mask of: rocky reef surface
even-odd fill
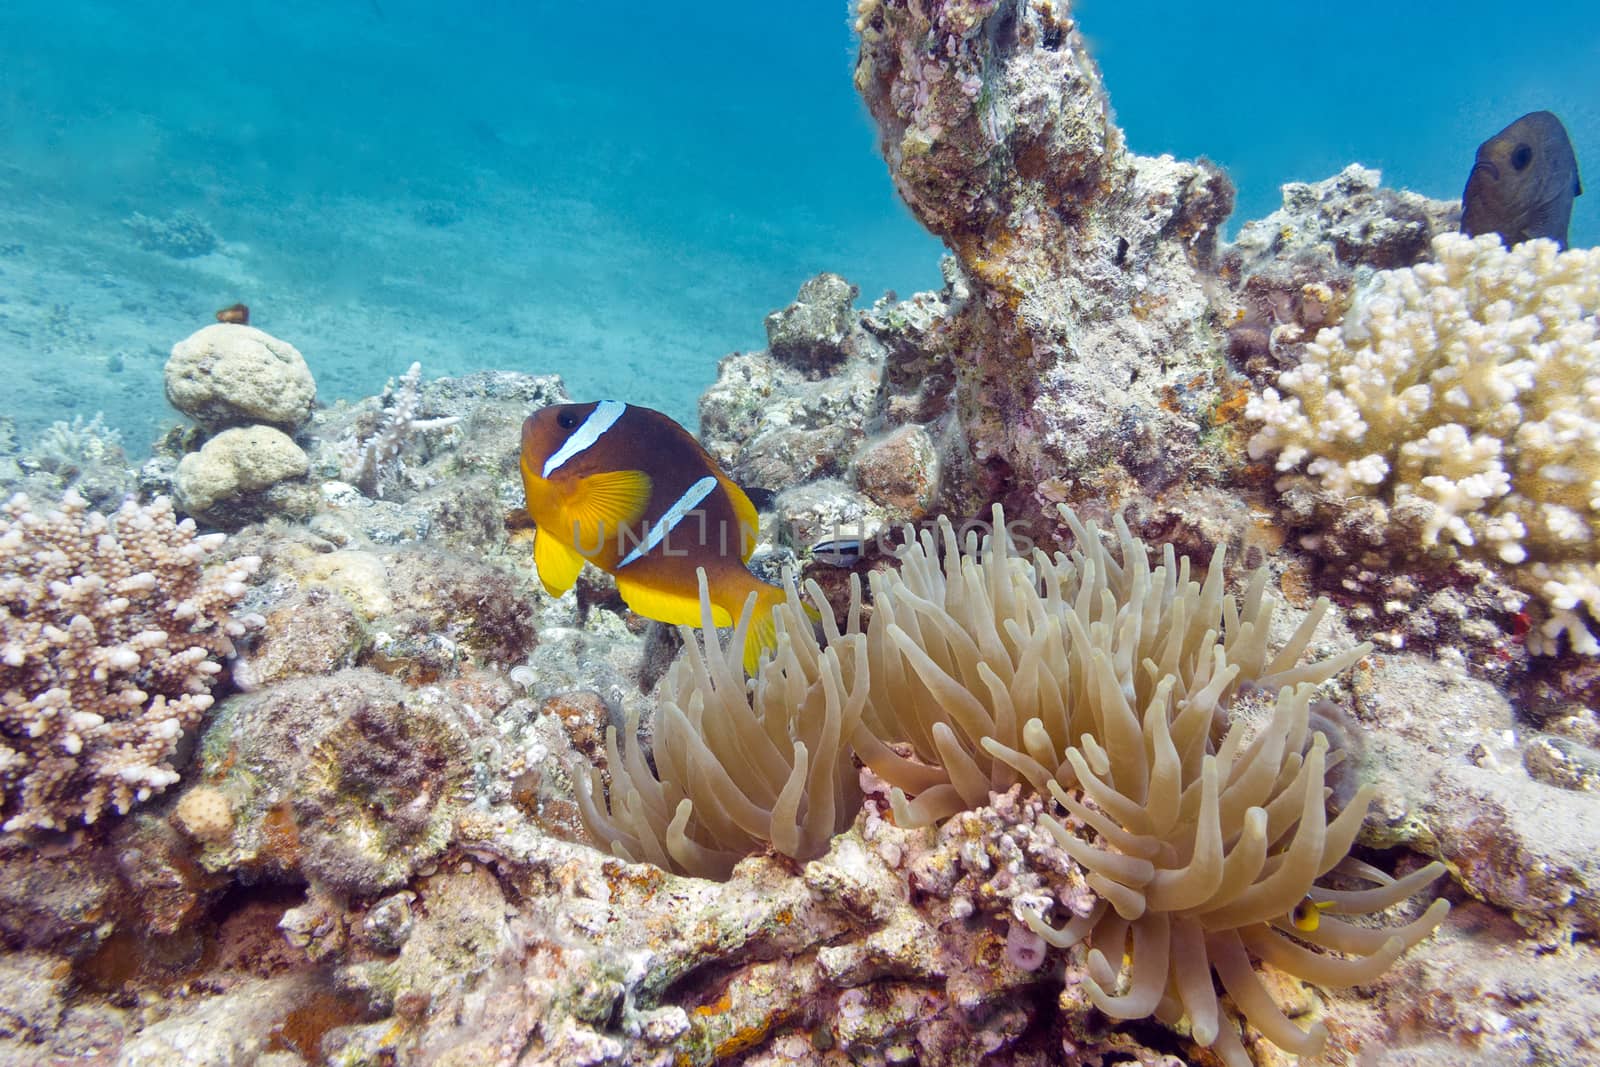
[[[7,511],[3,669],[18,671],[83,629],[33,619],[31,532],[69,491],[72,515],[126,506],[127,540],[191,584],[210,566],[209,636],[174,671],[160,627],[198,626],[181,604],[81,655],[99,703],[84,719],[7,681],[0,760],[6,803],[52,756],[20,738],[132,747],[161,766],[98,818],[35,790],[26,819],[0,833],[0,1062],[289,1067],[299,1064],[1212,1064],[1229,1061],[1185,1023],[1108,1018],[1089,991],[1105,978],[1087,944],[1052,949],[1030,923],[1045,905],[1086,916],[1106,886],[1053,831],[1055,805],[1020,783],[933,826],[910,826],[886,780],[859,766],[860,812],[816,859],[757,852],[716,882],[617,859],[585,827],[573,780],[620,757],[606,731],[641,721],[645,746],[679,635],[627,612],[608,577],[590,570],[565,597],[548,597],[533,570],[515,454],[523,417],[566,396],[559,378],[491,372],[428,381],[415,364],[363,402],[316,407],[314,353],[242,325],[217,323],[174,346],[168,396],[196,427],[169,435],[137,471],[102,426],[65,423],[26,447],[0,438],[0,480],[31,497]],[[1282,210],[1220,242],[1232,192],[1215,167],[1128,152],[1066,3],[1043,0],[859,0],[857,76],[897,189],[950,250],[941,291],[859,304],[849,280],[821,273],[767,319],[768,348],[729,355],[701,402],[701,439],[741,484],[777,490],[762,523],[761,565],[797,564],[842,613],[855,577],[896,567],[897,530],[941,516],[966,524],[1001,502],[1032,546],[1071,546],[1059,503],[1203,563],[1221,546],[1239,574],[1264,566],[1289,606],[1279,645],[1324,595],[1335,604],[1314,635],[1317,655],[1376,647],[1319,692],[1319,720],[1346,753],[1331,792],[1373,791],[1353,855],[1387,877],[1442,861],[1449,919],[1378,978],[1324,990],[1263,962],[1259,978],[1294,1025],[1328,1030],[1322,1062],[1367,1065],[1600,1063],[1600,795],[1596,661],[1569,641],[1531,653],[1525,592],[1491,565],[1438,552],[1419,562],[1411,525],[1373,523],[1373,502],[1305,501],[1249,452],[1247,406],[1298,366],[1382,271],[1428,265],[1456,207],[1388,189],[1359,166],[1321,183],[1286,185]],[[52,595],[83,618],[124,616],[147,584],[84,550],[86,580]],[[1593,302],[1564,327],[1576,366],[1600,374]],[[1292,1059],[1251,1024],[1240,1053],[1263,1066]],[[1422,901],[1386,908],[1389,927],[1418,917]],[[225,540],[170,521],[173,508]]]

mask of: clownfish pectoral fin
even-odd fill
[[[697,595],[648,586],[626,576],[624,572],[616,575],[616,584],[619,593],[629,608],[639,615],[671,625],[698,626],[702,624],[701,605]],[[727,610],[717,605],[711,605],[712,625],[719,627],[732,626],[733,618]]]
[[[570,532],[580,554],[592,556],[608,541],[619,541],[619,531],[630,528],[640,521],[649,505],[653,484],[649,474],[637,469],[597,473],[581,479],[562,508],[563,519],[571,526]]]
[[[538,530],[535,535],[534,557],[536,570],[546,591],[553,596],[560,596],[572,588],[584,564],[584,560],[574,549],[558,540],[548,530]]]

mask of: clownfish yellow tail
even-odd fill
[[[727,583],[725,579],[719,580],[718,595],[713,600],[705,568],[696,568],[702,620],[708,639],[719,615],[732,621],[734,628],[731,643],[741,656],[746,674],[754,675],[763,651],[777,648],[776,627],[772,611],[785,600],[784,590],[761,581],[750,574],[748,582]],[[727,589],[728,584],[736,584],[737,588]]]
[[[785,602],[786,594],[783,589],[753,579],[751,588],[746,597],[739,619],[735,640],[743,639],[743,660],[745,673],[754,677],[763,654],[777,649],[777,629],[774,614],[776,608]]]

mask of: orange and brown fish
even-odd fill
[[[784,590],[757,579],[745,566],[753,550],[758,526],[757,508],[688,431],[660,411],[606,399],[595,403],[552,405],[532,414],[523,424],[520,463],[528,513],[536,523],[535,564],[546,591],[559,596],[573,586],[586,560],[613,575],[622,599],[638,614],[673,625],[699,625],[701,618],[697,569],[705,569],[714,624],[732,626],[752,593],[757,599],[745,653],[746,669],[753,671],[762,648],[773,645],[772,609],[785,598]]]

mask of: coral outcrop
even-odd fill
[[[1221,221],[1232,208],[1232,187],[1215,167],[1132,155],[1112,118],[1099,74],[1065,3],[996,0],[927,4],[911,0],[860,0],[855,23],[861,38],[855,80],[879,128],[881,146],[895,185],[918,219],[952,249],[972,295],[937,331],[948,335],[931,347],[953,353],[954,398],[977,465],[977,496],[1003,500],[1014,517],[1027,521],[1054,510],[1032,497],[1035,485],[1070,477],[1073,500],[1093,495],[1157,497],[1205,480],[1217,466],[1198,445],[1216,392],[1211,313],[1204,285]]]
[[[1316,495],[1312,506],[1332,526],[1339,511],[1364,511],[1386,539],[1396,562],[1409,558],[1477,559],[1503,571],[1544,609],[1528,644],[1536,651],[1554,651],[1564,633],[1579,652],[1600,653],[1584,617],[1600,617],[1600,569],[1595,525],[1600,515],[1600,251],[1559,251],[1553,242],[1529,241],[1507,251],[1496,238],[1443,235],[1433,242],[1436,262],[1379,274],[1360,292],[1340,325],[1322,330],[1295,366],[1250,400],[1245,414],[1262,424],[1247,446],[1253,459],[1273,458],[1281,491]]]
[[[212,701],[209,690],[244,626],[229,610],[241,599],[260,560],[247,556],[207,569],[206,562],[223,541],[222,535],[196,536],[193,521],[179,522],[165,498],[144,507],[131,501],[110,516],[90,511],[82,498],[69,493],[54,512],[37,513],[24,496],[11,499],[0,518],[0,784],[3,788],[3,829],[62,828],[77,822],[93,823],[108,811],[122,813],[179,780],[169,762],[184,731],[195,726]]]
[[[315,398],[315,382],[301,353],[292,345],[252,326],[218,323],[204,327],[174,346],[164,371],[168,401],[211,433],[231,426],[266,424],[293,433],[310,417]]]
[[[476,725],[438,691],[410,691],[380,673],[356,668],[317,678],[289,681],[257,693],[233,697],[222,705],[202,740],[202,766],[209,783],[186,792],[177,810],[187,829],[209,846],[201,860],[212,869],[242,867],[271,872],[299,871],[321,890],[340,894],[373,893],[396,885],[441,853],[449,839],[454,818],[468,794],[467,752]],[[225,800],[230,817],[197,813],[202,804],[215,808],[214,796]]]
[[[1234,364],[1254,378],[1276,373],[1299,358],[1302,346],[1321,328],[1335,323],[1345,314],[1356,287],[1370,279],[1374,271],[1409,267],[1432,257],[1432,238],[1457,230],[1460,203],[1431,199],[1418,193],[1381,186],[1381,172],[1353,163],[1338,174],[1319,182],[1290,182],[1282,187],[1282,207],[1262,219],[1245,222],[1235,240],[1218,255],[1217,275],[1231,292],[1218,292],[1227,328],[1227,351]]]
[[[306,453],[286,434],[266,424],[226,429],[207,440],[198,451],[186,454],[178,464],[173,483],[178,502],[187,512],[224,527],[235,528],[275,512],[305,517],[314,509],[316,497],[302,481],[310,466]]]

